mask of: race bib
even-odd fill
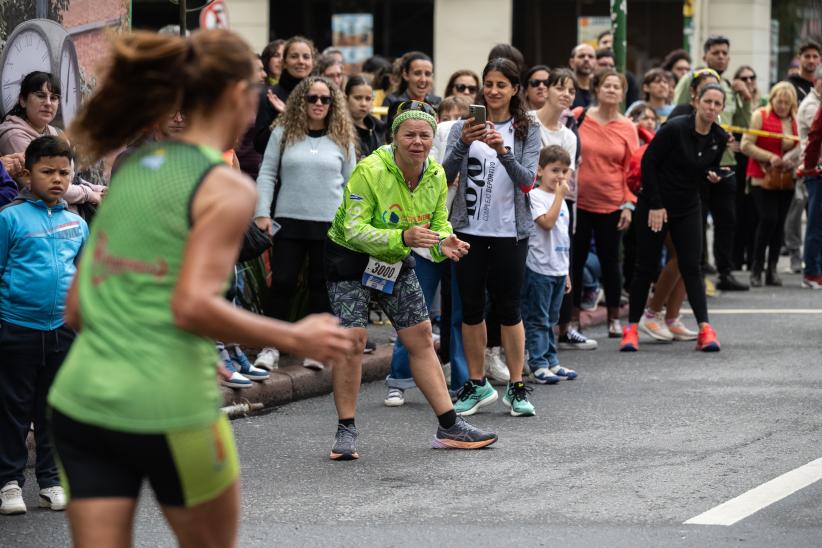
[[[402,262],[388,263],[370,257],[370,258],[362,277],[362,284],[367,287],[381,291],[388,294],[392,294],[395,283],[401,271]]]

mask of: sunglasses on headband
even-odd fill
[[[429,104],[423,101],[409,100],[411,101],[406,101],[400,104],[397,109],[397,115],[407,111],[421,111],[432,116],[436,118],[436,112],[434,108]]]
[[[721,77],[715,70],[708,68],[704,68],[694,71],[692,79],[696,79],[703,75],[707,74],[715,77],[719,81],[721,81]]]

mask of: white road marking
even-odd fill
[[[730,526],[772,504],[822,479],[822,457],[786,473],[684,522],[684,524],[715,525]]]
[[[717,315],[771,315],[794,314],[822,315],[822,308],[818,309],[709,309],[710,316]],[[691,315],[694,313],[689,309],[683,309],[681,313]]]

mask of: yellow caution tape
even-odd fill
[[[749,128],[745,128],[737,126],[733,126],[728,124],[720,124],[721,127],[727,131],[734,133],[738,133],[749,134],[757,136],[775,138],[796,141],[800,141],[798,136],[786,134],[776,133],[759,129]]]
[[[371,111],[373,115],[380,117],[387,116],[388,112],[388,107],[384,106],[379,106],[377,107],[373,107]]]

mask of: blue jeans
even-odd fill
[[[806,178],[805,181],[808,195],[807,208],[807,222],[804,248],[805,276],[814,276],[822,274],[822,177]]]
[[[468,378],[468,368],[463,346],[461,330],[462,322],[461,302],[456,280],[456,276],[452,272],[451,281],[451,328],[450,349],[451,379],[451,390],[459,390]],[[416,265],[415,272],[423,292],[426,303],[430,311],[444,268],[452,267],[450,261],[440,263],[434,263],[415,254]],[[407,350],[398,338],[394,346],[390,372],[386,380],[386,385],[390,388],[396,388],[404,390],[416,387],[412,374]]]
[[[557,324],[565,288],[566,276],[549,276],[540,274],[526,268],[526,272],[522,296],[522,313],[525,330],[525,345],[528,352],[528,365],[532,372],[545,367],[552,367],[559,364],[555,337],[553,327]]]
[[[583,290],[597,290],[599,287],[599,282],[602,277],[602,270],[597,254],[589,251],[585,264],[583,272],[583,282],[582,284]]]

